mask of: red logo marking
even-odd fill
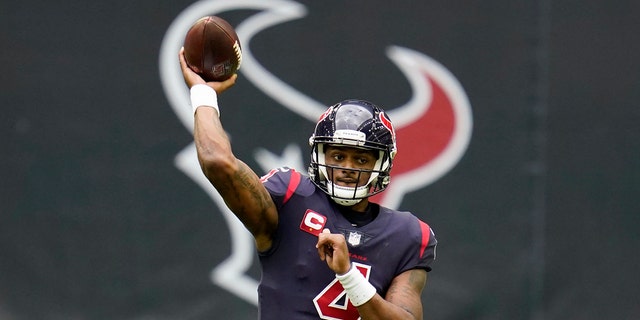
[[[379,116],[379,118],[381,122],[386,129],[391,132],[392,135],[395,139],[395,131],[393,127],[392,123],[385,113],[380,113]]]
[[[318,236],[323,230],[327,220],[325,216],[318,213],[309,209],[308,209],[305,214],[302,220],[300,225],[300,229],[313,235]]]

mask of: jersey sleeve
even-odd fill
[[[429,225],[411,214],[404,215],[405,226],[403,227],[404,235],[410,243],[407,247],[407,251],[405,252],[403,261],[400,265],[399,273],[412,269],[423,269],[427,271],[432,271],[432,264],[436,257],[436,252],[437,240],[433,231]]]
[[[431,271],[432,267],[431,266],[436,258],[436,254],[437,240],[434,232],[432,228],[426,223],[418,219],[420,227],[421,243],[420,247],[419,256],[420,266],[424,267],[427,271]]]
[[[293,169],[285,167],[272,170],[260,178],[261,181],[269,193],[270,193],[273,200],[277,207],[280,208],[292,197],[299,185],[302,178],[301,174]]]

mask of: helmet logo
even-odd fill
[[[395,140],[395,131],[392,124],[391,120],[389,119],[385,113],[379,113],[379,115],[378,115],[381,122],[384,126],[392,135],[394,140]]]
[[[325,119],[328,115],[332,113],[333,109],[333,105],[332,107],[329,107],[320,117],[318,121],[319,122]]]

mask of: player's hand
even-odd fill
[[[322,233],[319,234],[316,247],[321,260],[326,261],[329,268],[337,274],[343,274],[349,271],[351,264],[348,249],[344,235],[340,234],[332,234],[329,229],[324,229]]]
[[[235,84],[237,78],[237,74],[232,75],[229,79],[221,82],[207,82],[199,75],[190,68],[188,66],[185,59],[184,54],[184,48],[182,47],[179,52],[179,57],[180,65],[184,80],[188,87],[190,88],[197,84],[205,84],[209,86],[214,89],[216,93],[220,94],[225,91],[231,87]]]

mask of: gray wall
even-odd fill
[[[426,319],[640,319],[638,267],[640,152],[640,83],[638,1],[599,1],[306,1],[299,2],[306,11],[304,16],[265,29],[251,39],[251,52],[258,62],[285,83],[326,106],[347,97],[366,98],[392,110],[408,101],[413,92],[404,76],[384,53],[389,46],[401,46],[429,56],[447,69],[463,87],[471,107],[473,125],[469,144],[441,177],[404,195],[398,207],[415,213],[435,229],[439,240],[438,257],[423,296]],[[217,204],[175,164],[175,156],[191,143],[190,133],[175,113],[161,73],[163,39],[173,22],[193,4],[189,1],[5,1],[0,5],[2,106],[0,151],[0,319],[255,319],[257,312],[254,304],[209,279],[211,270],[232,254],[231,232]],[[261,173],[255,154],[260,147],[280,155],[289,143],[301,148],[306,162],[306,141],[314,124],[267,94],[241,70],[238,85],[220,97],[223,121],[232,138],[236,154]],[[219,13],[236,26],[259,12],[251,1],[229,2],[248,6]],[[246,273],[252,279],[260,277],[255,262]],[[211,7],[227,2],[210,0]]]

